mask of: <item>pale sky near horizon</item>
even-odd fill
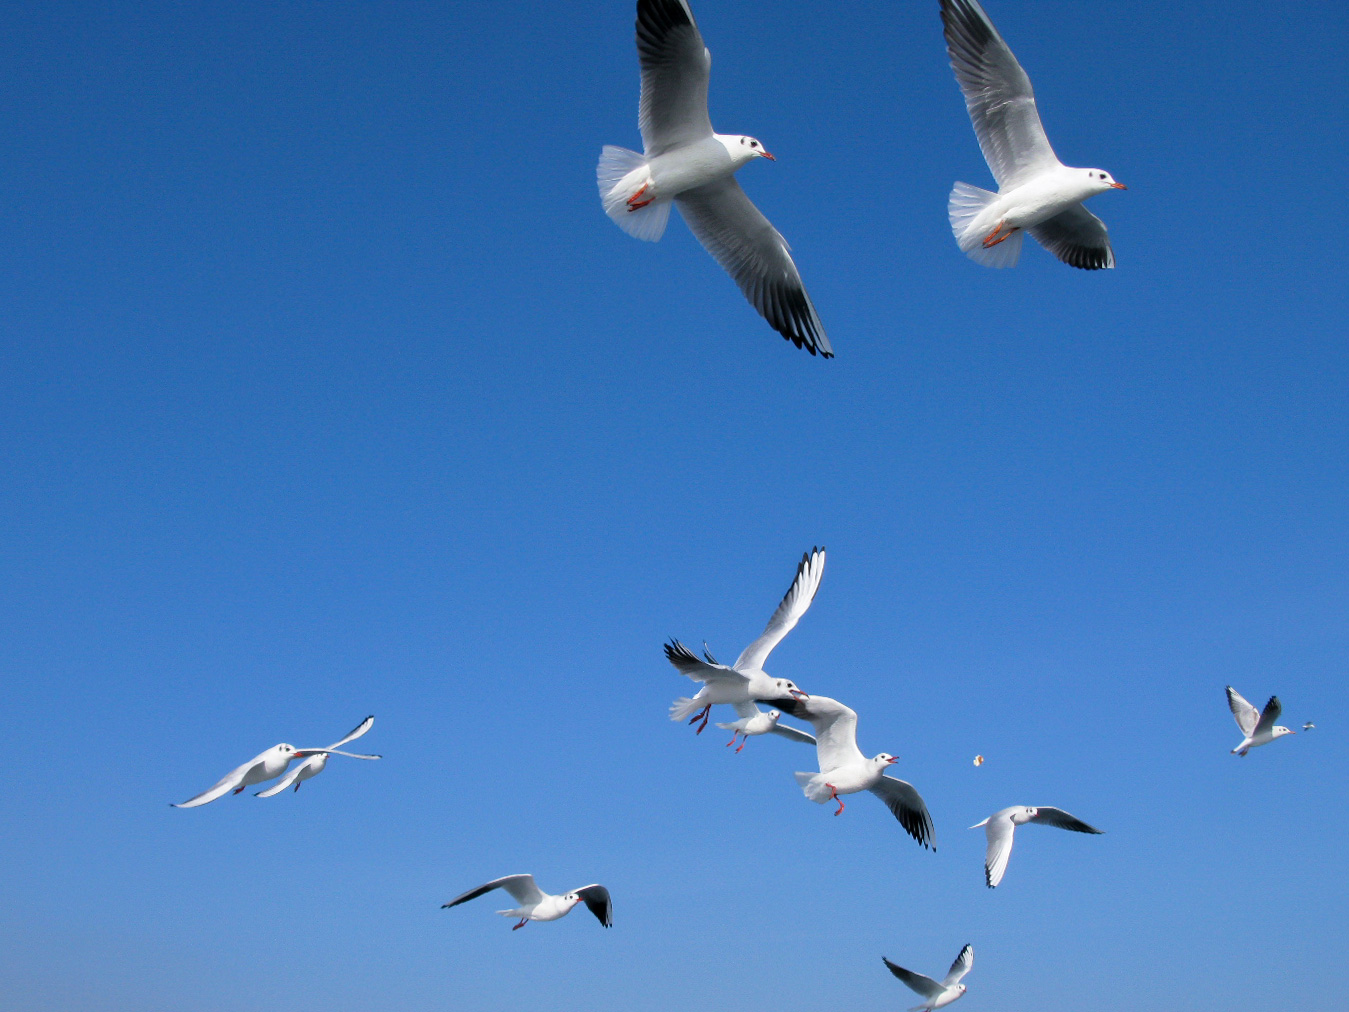
[[[0,37],[0,307],[0,676],[6,689],[8,781],[0,797],[0,1009],[10,1012],[189,1012],[570,1009],[883,1012],[916,1004],[880,957],[939,978],[966,941],[977,954],[959,1012],[1208,1012],[1220,1008],[1343,1008],[1349,617],[1349,358],[1344,230],[1348,8],[1331,0],[1292,5],[987,0],[986,8],[1033,79],[1050,139],[1066,163],[1104,168],[1130,187],[1090,202],[1110,227],[1119,269],[1076,272],[1029,242],[1015,271],[981,269],[957,251],[945,215],[953,182],[992,186],[947,62],[936,3],[692,3],[713,58],[710,112],[718,130],[756,135],[779,159],[743,168],[740,183],[788,240],[838,357],[814,359],[771,332],[676,216],[660,244],[637,243],[602,214],[593,173],[603,143],[639,147],[633,2],[505,3],[29,4],[9,8]],[[814,767],[803,745],[760,737],[739,754],[666,718],[668,703],[693,688],[661,656],[669,636],[732,659],[764,627],[806,549],[829,548],[821,592],[767,668],[857,709],[862,750],[892,752],[933,811],[939,850],[922,851],[874,798],[858,795],[839,819],[804,799],[790,774]],[[338,761],[297,793],[171,809],[270,744],[324,745],[373,712],[372,762]],[[440,904],[484,880],[526,870],[555,892],[599,880],[614,892],[615,927],[605,932],[587,912],[512,933],[495,896],[443,911]],[[1054,804],[1107,831],[1099,837],[1023,828],[1003,886],[984,887],[980,819],[1010,804]],[[1237,759],[1225,684],[1259,705],[1276,692],[1295,735]]]

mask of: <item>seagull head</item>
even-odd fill
[[[1087,175],[1091,189],[1095,192],[1104,192],[1109,189],[1128,189],[1125,185],[1115,181],[1109,173],[1099,169],[1088,169],[1084,170]]]
[[[873,762],[882,767],[892,765],[898,761],[897,757],[887,753],[881,753],[874,757]]]
[[[789,698],[797,700],[810,698],[808,694],[798,689],[792,681],[784,679],[775,679],[775,685],[779,693],[779,698],[785,699]]]
[[[757,157],[763,157],[775,162],[775,156],[768,152],[761,142],[754,138],[746,136],[741,136],[737,139],[742,150],[742,157],[747,161]]]
[[[776,723],[779,719],[782,712],[776,709],[770,709],[767,714],[768,717],[771,722]]]
[[[1277,737],[1287,734],[1295,734],[1295,732],[1289,728],[1282,726],[1276,726],[1272,728],[1272,736]]]

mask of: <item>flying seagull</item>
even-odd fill
[[[290,744],[282,743],[272,747],[231,771],[211,788],[181,804],[175,804],[171,807],[190,808],[205,805],[231,791],[237,794],[249,786],[270,780],[282,774],[296,757],[296,750]]]
[[[1013,806],[1001,810],[971,828],[986,827],[987,847],[985,865],[986,883],[989,888],[995,888],[1003,879],[1009,862],[1016,825],[1041,824],[1082,833],[1097,834],[1103,833],[1059,808]]]
[[[1279,737],[1297,733],[1288,728],[1274,725],[1281,713],[1281,704],[1277,696],[1271,696],[1262,711],[1258,711],[1231,686],[1227,686],[1226,691],[1229,707],[1244,737],[1243,741],[1230,752],[1244,757],[1249,749],[1266,744]]]
[[[719,664],[705,651],[705,659],[700,659],[678,640],[671,640],[664,648],[666,657],[679,672],[704,685],[693,698],[680,697],[670,708],[671,721],[690,718],[689,724],[701,721],[697,733],[701,734],[708,721],[713,704],[743,704],[757,701],[774,702],[807,697],[791,680],[772,678],[761,668],[771,652],[794,627],[809,608],[820,586],[825,560],[825,549],[820,547],[804,554],[793,582],[759,638],[749,645],[731,666]]]
[[[305,760],[292,770],[276,784],[262,791],[256,793],[256,797],[270,797],[282,792],[293,784],[296,792],[304,781],[318,775],[326,766],[329,754],[337,754],[359,759],[373,760],[380,759],[380,755],[368,755],[337,751],[341,746],[364,735],[373,726],[374,718],[372,714],[343,738],[322,750],[306,749],[296,750],[295,758]]]
[[[502,916],[521,918],[511,929],[516,931],[530,921],[554,921],[563,917],[582,901],[606,929],[612,925],[612,904],[609,891],[602,885],[592,884],[561,895],[551,895],[540,891],[531,874],[517,874],[496,879],[469,891],[442,905],[442,909],[456,906],[499,888],[505,889],[519,904],[519,908],[497,911]]]
[[[1115,267],[1115,261],[1105,224],[1083,206],[1082,201],[1111,189],[1126,189],[1104,170],[1065,167],[1056,156],[1044,132],[1029,79],[977,0],[941,0],[941,12],[949,56],[983,153],[1000,189],[995,193],[958,181],[950,194],[947,213],[960,249],[979,263],[993,267],[1016,266],[1025,230],[1065,264],[1089,270]]]
[[[869,791],[882,800],[910,836],[923,846],[936,850],[934,826],[923,799],[909,783],[885,775],[883,771],[898,760],[888,753],[881,753],[872,758],[865,757],[856,744],[857,713],[835,699],[817,695],[782,705],[794,716],[808,721],[815,727],[819,773],[796,772],[794,776],[808,799],[821,804],[834,800],[839,806],[834,815],[842,814],[845,806],[839,795]]]
[[[946,1006],[963,996],[968,988],[959,981],[972,969],[973,955],[972,945],[966,944],[955,959],[946,977],[940,982],[898,966],[883,957],[883,961],[891,973],[924,999],[923,1004],[910,1008],[908,1012],[926,1012]]]
[[[707,105],[711,58],[686,0],[638,0],[636,32],[641,71],[639,122],[645,153],[605,145],[597,169],[599,192],[606,213],[629,234],[652,243],[663,235],[673,202],[700,242],[737,283],[748,300],[773,328],[798,347],[832,358],[833,350],[789,252],[788,244],[751,202],[734,178],[735,171],[758,157],[776,160],[755,137],[717,134],[712,130]]]
[[[733,739],[727,743],[727,747],[734,745],[738,737],[743,736],[740,745],[735,750],[738,754],[744,747],[749,737],[772,733],[806,744],[815,745],[817,740],[811,735],[790,726],[778,723],[782,712],[774,708],[764,714],[755,703],[735,704],[735,710],[740,719],[734,722],[716,724],[717,728],[733,730]]]

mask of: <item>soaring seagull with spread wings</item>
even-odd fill
[[[940,982],[921,974],[910,971],[895,964],[883,957],[883,962],[892,974],[925,999],[923,1004],[910,1008],[908,1012],[927,1012],[947,1006],[964,995],[967,989],[960,981],[972,969],[973,955],[972,945],[966,944],[955,959],[946,977]]]
[[[995,888],[1003,879],[1009,862],[1016,826],[1030,824],[1047,825],[1080,833],[1097,834],[1103,833],[1059,808],[1013,806],[1001,810],[971,828],[986,827],[987,847],[985,865],[986,883],[989,888]]]
[[[276,784],[254,795],[258,797],[271,797],[284,791],[293,784],[296,792],[305,780],[310,779],[322,772],[325,768],[330,754],[337,754],[364,760],[375,760],[383,758],[379,755],[354,753],[339,751],[340,747],[366,734],[373,726],[374,718],[372,714],[340,740],[324,749],[297,749],[295,757],[304,761],[292,769]]]
[[[579,903],[583,902],[605,928],[612,927],[612,904],[609,891],[603,885],[591,884],[561,895],[551,895],[539,890],[531,874],[517,874],[496,879],[464,893],[449,902],[442,905],[442,909],[456,906],[499,888],[508,892],[519,904],[518,908],[496,911],[499,915],[520,918],[511,930],[517,930],[530,921],[555,921],[568,914]]]
[[[1259,711],[1232,687],[1227,685],[1226,692],[1230,709],[1245,738],[1230,752],[1244,757],[1249,749],[1266,744],[1279,737],[1297,733],[1289,728],[1275,725],[1281,714],[1281,704],[1277,696],[1271,696],[1263,711]]]
[[[832,358],[832,348],[791,256],[788,244],[745,194],[733,173],[756,158],[775,159],[755,137],[714,133],[707,107],[711,59],[686,0],[638,0],[636,30],[641,69],[639,120],[645,153],[605,145],[597,170],[599,193],[606,213],[629,234],[653,243],[663,235],[673,203],[704,247],[734,279],[750,303],[782,336],[812,353]]]

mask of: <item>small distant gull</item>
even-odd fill
[[[846,808],[839,795],[869,791],[882,800],[910,836],[923,846],[936,850],[935,832],[929,812],[922,798],[909,783],[885,775],[884,770],[897,761],[893,755],[881,753],[872,758],[865,757],[856,744],[857,713],[835,699],[817,695],[782,705],[792,716],[807,720],[813,725],[817,741],[818,773],[796,772],[794,776],[808,799],[821,804],[835,801],[839,806],[834,815],[840,815]]]
[[[788,244],[751,202],[734,178],[734,172],[757,157],[776,160],[756,138],[713,133],[707,106],[711,59],[686,0],[638,0],[636,30],[641,69],[639,120],[645,154],[606,144],[597,167],[599,193],[606,213],[629,234],[654,243],[663,234],[673,202],[700,242],[737,283],[747,299],[772,327],[798,347],[832,358],[831,346],[789,252]],[[654,294],[662,294],[662,286],[647,279],[632,282]]]
[[[953,963],[946,977],[940,982],[898,966],[883,957],[883,961],[892,974],[925,999],[924,1003],[910,1008],[908,1012],[928,1012],[948,1005],[965,995],[967,988],[960,981],[972,969],[973,955],[972,945],[967,944],[962,949]]]
[[[727,743],[727,748],[735,744],[738,737],[743,736],[743,740],[735,750],[738,754],[744,747],[749,737],[772,733],[806,744],[815,745],[817,740],[811,735],[790,726],[778,723],[782,712],[774,708],[764,714],[755,703],[735,704],[736,713],[741,719],[728,723],[717,723],[717,728],[734,730],[733,739]]]
[[[249,786],[270,780],[284,773],[291,762],[297,758],[295,748],[285,742],[272,747],[231,771],[211,788],[181,804],[174,804],[173,807],[190,808],[205,805],[231,791],[236,795]]]
[[[1303,730],[1307,731],[1311,730],[1315,728],[1315,723],[1308,722],[1303,724]]]
[[[971,828],[986,827],[987,847],[985,864],[986,882],[989,888],[995,888],[1003,879],[1009,862],[1016,825],[1041,824],[1081,833],[1098,834],[1102,832],[1060,809],[1052,807],[1033,807],[1013,806],[1001,810]]]
[[[442,905],[442,909],[454,907],[499,888],[506,890],[520,905],[515,909],[496,911],[499,915],[520,918],[511,930],[517,930],[530,921],[555,921],[566,915],[579,903],[583,902],[606,929],[612,925],[612,904],[609,891],[602,885],[592,884],[561,895],[551,895],[540,891],[531,874],[516,874],[496,879],[469,891]]]
[[[708,722],[711,706],[715,704],[742,704],[760,701],[769,703],[807,697],[791,680],[772,678],[761,667],[771,652],[794,627],[809,608],[820,586],[825,560],[825,549],[820,547],[804,554],[793,583],[775,611],[762,635],[748,646],[731,666],[720,665],[705,651],[705,660],[700,659],[677,639],[665,645],[665,657],[683,674],[704,686],[693,698],[680,697],[670,708],[671,720],[678,721],[691,717],[689,724],[701,721],[697,733],[701,734]]]
[[[1271,696],[1263,711],[1259,711],[1232,687],[1227,685],[1226,692],[1230,709],[1245,738],[1232,752],[1244,757],[1249,749],[1266,744],[1279,737],[1297,733],[1286,727],[1274,725],[1281,713],[1281,704],[1277,696]]]
[[[1116,266],[1106,226],[1081,201],[1110,189],[1126,189],[1103,170],[1065,167],[1056,156],[1044,132],[1029,79],[977,0],[941,0],[941,13],[950,60],[964,96],[983,154],[999,185],[997,194],[959,181],[950,193],[948,210],[951,226],[962,252],[989,267],[1014,267],[1019,259],[1024,229],[1065,264],[1089,270]]]
[[[295,754],[296,758],[305,760],[293,769],[275,785],[256,793],[256,797],[269,797],[280,793],[293,784],[296,792],[304,781],[318,775],[326,766],[329,754],[337,754],[359,759],[372,760],[380,759],[381,755],[368,755],[338,751],[341,746],[364,735],[373,726],[374,718],[372,714],[343,738],[322,750],[308,749],[298,749]]]

